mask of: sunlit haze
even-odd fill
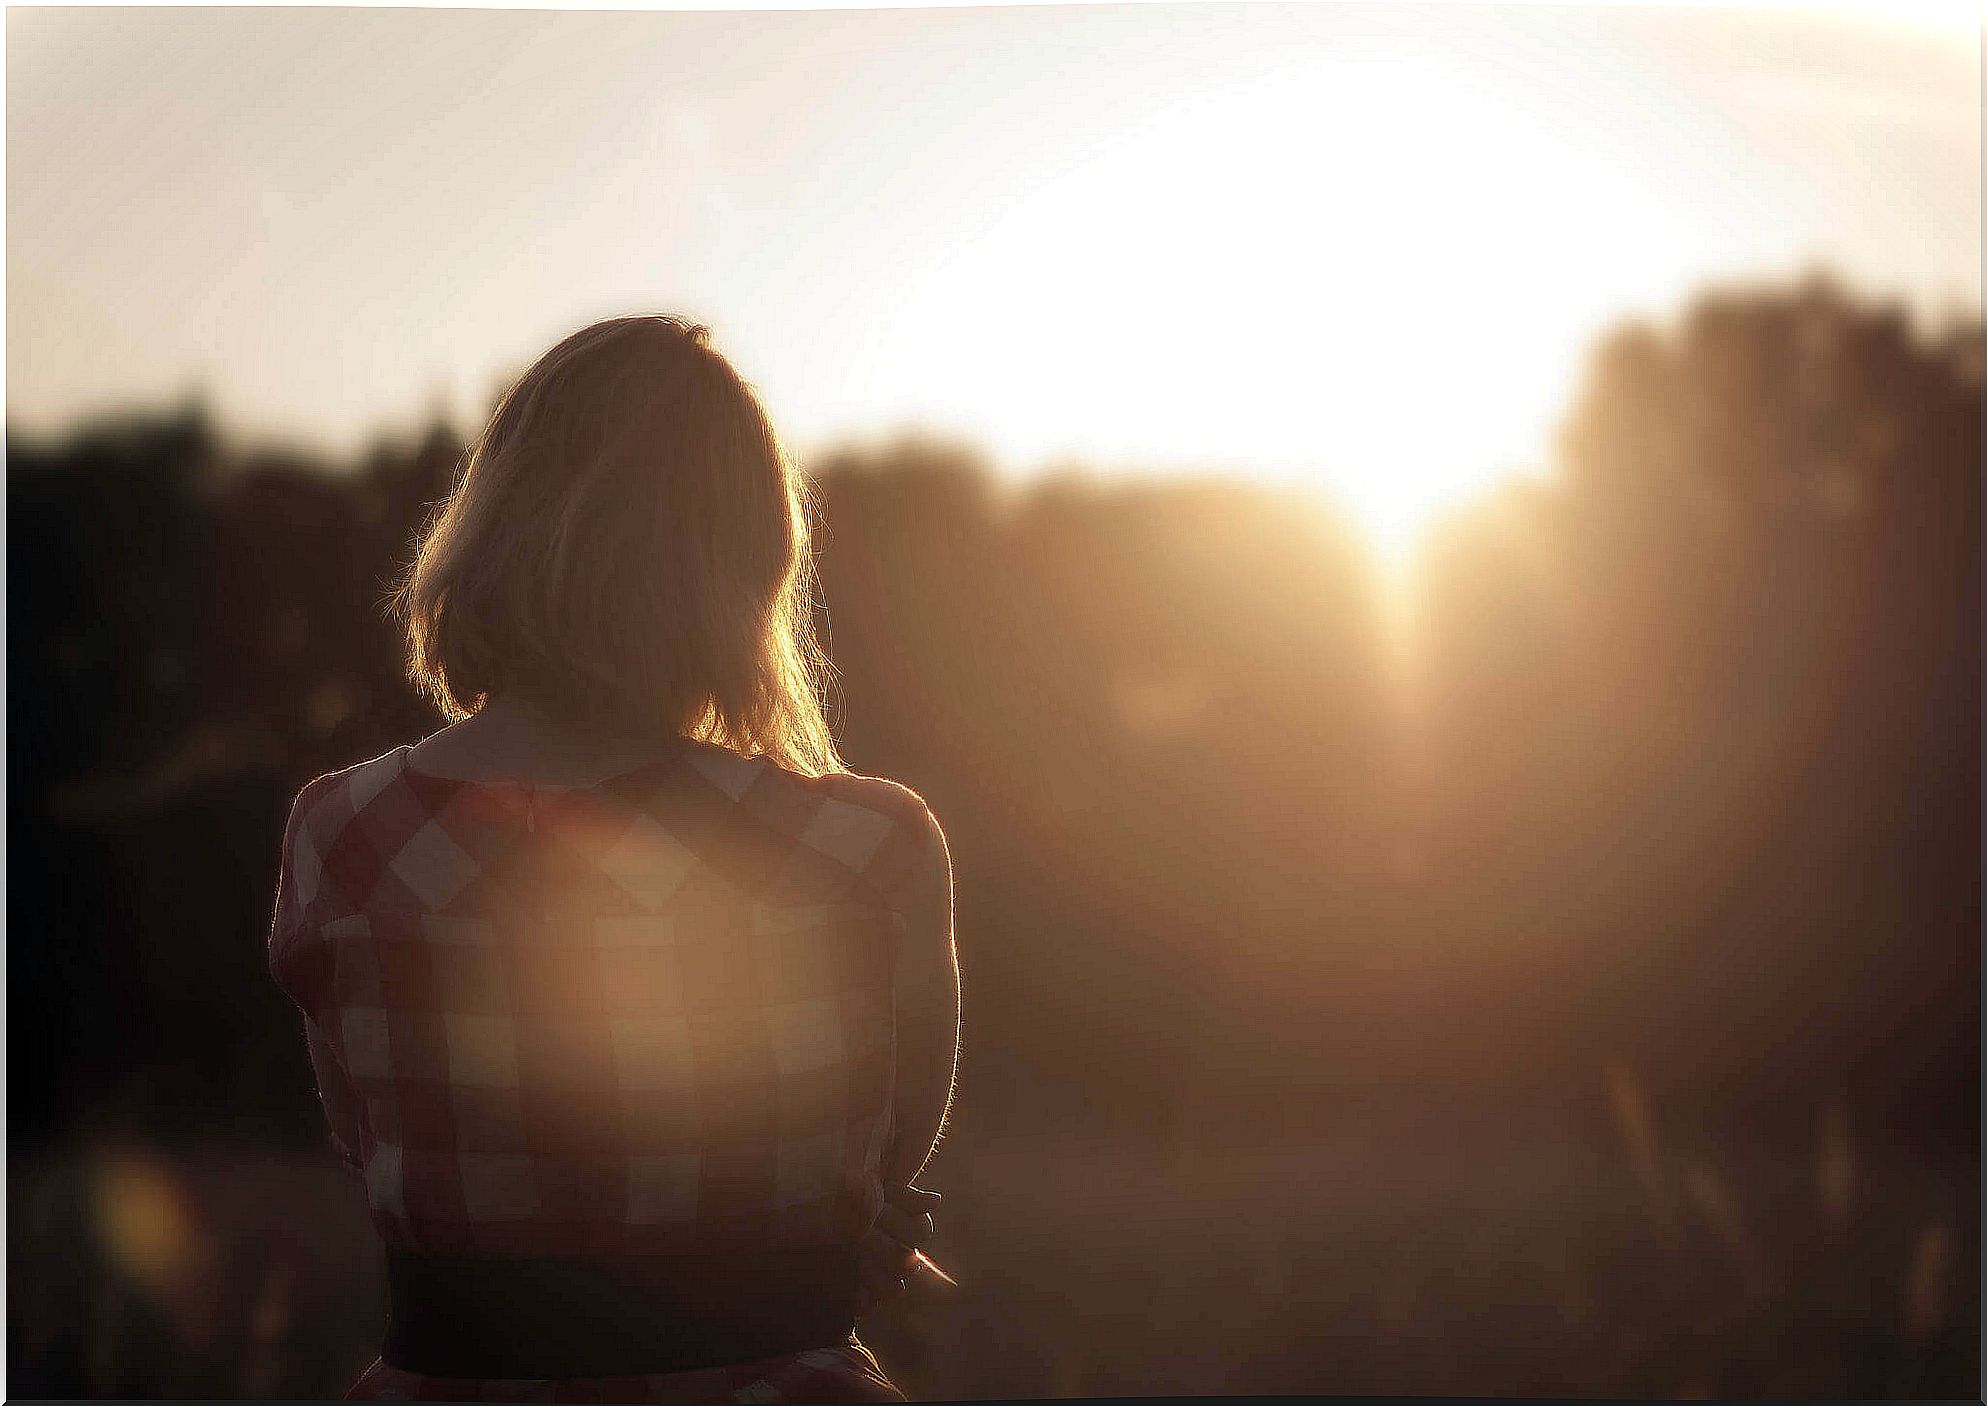
[[[35,1058],[10,1085],[7,1379],[25,1400],[628,1399],[590,1371],[636,1371],[649,1400],[1451,1399],[1981,1400],[1981,988],[1982,0],[1783,3],[874,4],[870,10],[12,6],[7,13],[9,840],[13,1043]],[[640,1270],[680,1311],[652,1343],[626,1314],[543,1313]],[[436,1292],[470,1258],[490,1261],[476,1320],[521,1330],[463,1334]],[[927,1243],[945,1275],[896,1274],[878,1236]],[[711,1285],[659,1276],[733,1255]]]
[[[501,378],[581,321],[634,309],[686,309],[708,320],[804,452],[915,427],[974,441],[1016,475],[1077,461],[1097,469],[1227,469],[1318,484],[1354,511],[1380,547],[1398,552],[1432,516],[1502,473],[1549,467],[1551,430],[1594,335],[1627,313],[1663,314],[1700,283],[1828,266],[1929,312],[1980,298],[1978,33],[1963,11],[1675,11],[1574,6],[1146,6],[715,13],[284,9],[11,9],[8,18],[8,417],[23,429],[57,428],[82,412],[205,390],[226,425],[351,454],[376,433],[409,433],[438,410],[469,429]]]

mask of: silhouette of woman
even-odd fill
[[[412,677],[454,722],[428,738],[304,786],[288,818],[268,956],[273,976],[299,1007],[335,1148],[362,1178],[387,1260],[390,1318],[382,1353],[347,1399],[884,1401],[905,1399],[853,1333],[854,1322],[904,1285],[936,1198],[914,1187],[951,1105],[960,1012],[949,855],[939,823],[910,788],[843,769],[823,717],[803,487],[752,392],[694,323],[636,315],[587,326],[548,351],[502,397],[396,593]]]

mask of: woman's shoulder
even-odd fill
[[[802,840],[832,852],[845,847],[865,851],[865,866],[892,871],[917,863],[917,857],[934,851],[944,854],[945,845],[942,828],[924,797],[908,785],[889,778],[839,770],[817,776],[794,775],[796,783],[815,800]]]
[[[942,828],[923,796],[910,786],[893,779],[844,770],[812,775],[786,768],[763,756],[748,756],[699,743],[690,749],[689,764],[757,821],[784,833],[799,845],[822,854],[880,886],[894,889],[907,873],[930,868],[947,854]]]
[[[317,776],[304,783],[291,797],[285,843],[293,845],[301,838],[321,847],[401,775],[407,747],[401,746],[368,760]]]
[[[892,907],[908,907],[918,893],[950,883],[950,857],[943,830],[925,799],[914,788],[892,779],[846,771],[796,779],[816,800],[800,842],[843,863],[884,896]]]
[[[851,805],[867,809],[914,833],[919,833],[936,824],[936,819],[923,796],[906,784],[892,779],[841,770],[814,777],[799,777],[803,786],[838,804]]]
[[[747,756],[712,744],[691,743],[688,753],[689,764],[720,790],[750,809],[786,814],[800,820],[803,812],[835,814],[849,807],[866,812],[882,821],[920,833],[936,822],[924,798],[910,786],[896,780],[844,770],[812,775],[784,767],[764,755]],[[813,803],[799,807],[791,803],[797,798]]]

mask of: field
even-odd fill
[[[1687,1154],[1638,1131],[1630,1098],[1612,1137],[1417,1133],[1357,1133],[1282,1156],[1174,1157],[1161,1148],[1097,1136],[976,1147],[965,1133],[949,1144],[927,1180],[947,1196],[935,1257],[962,1281],[959,1290],[922,1282],[862,1334],[906,1389],[933,1398],[1265,1393],[1816,1397],[1977,1396],[1978,1169],[1869,1157],[1826,1122],[1814,1157]],[[372,1356],[383,1315],[379,1257],[357,1188],[326,1159],[209,1149],[177,1155],[102,1152],[17,1165],[13,1185],[11,1386],[25,1395],[336,1396]]]

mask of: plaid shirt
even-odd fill
[[[286,832],[268,959],[275,978],[301,1010],[335,1144],[364,1180],[381,1237],[413,1251],[487,1255],[614,1255],[853,1242],[873,1224],[886,1181],[909,1182],[928,1155],[948,1105],[957,1047],[957,970],[952,947],[950,865],[942,832],[918,795],[894,782],[842,773],[814,778],[688,740],[669,757],[588,787],[550,787],[439,778],[409,768],[406,748],[309,783],[295,799]]]

